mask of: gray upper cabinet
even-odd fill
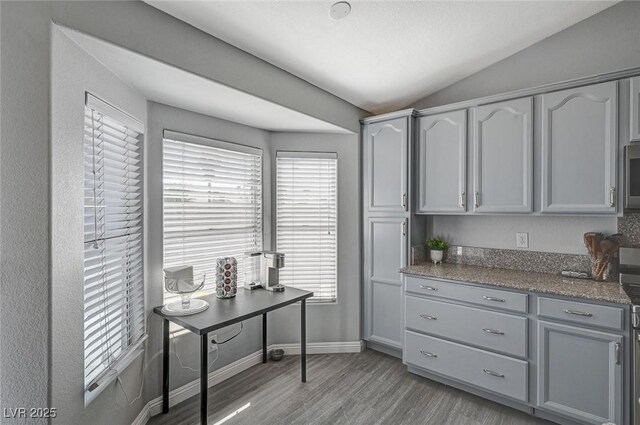
[[[630,140],[640,140],[640,77],[635,77],[630,80]]]
[[[623,357],[622,336],[570,326],[541,321],[538,324],[538,389],[537,404],[540,408],[576,419],[584,423],[598,425],[605,423],[623,424]]]
[[[418,192],[418,211],[422,213],[460,213],[466,211],[466,186],[467,110],[459,110],[420,118],[418,123],[419,131],[419,169]]]
[[[364,308],[365,319],[364,323],[365,339],[391,347],[401,349],[403,332],[402,325],[402,279],[398,270],[407,264],[407,217],[371,217],[366,220],[365,237],[364,241],[365,245]]]
[[[408,211],[408,168],[409,120],[406,116],[386,121],[373,123],[367,126],[363,151],[365,166],[365,185],[366,207],[369,212],[378,212],[401,213]]]
[[[616,213],[617,119],[617,81],[600,84],[572,89],[541,95],[542,108],[541,125],[542,153],[541,170],[541,213]]]
[[[480,213],[532,213],[533,167],[533,142],[532,115],[533,99],[529,97],[476,107],[470,110],[470,120],[472,127],[473,159],[473,211]]]

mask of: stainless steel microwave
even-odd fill
[[[625,147],[625,194],[624,203],[625,209],[640,210],[640,144],[632,144]]]

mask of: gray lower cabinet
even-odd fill
[[[363,157],[365,210],[372,213],[403,213],[408,211],[408,158],[410,123],[408,117],[401,117],[389,120],[367,124],[364,131],[363,150]]]
[[[576,419],[588,424],[623,423],[623,351],[622,346],[623,338],[619,335],[539,320],[538,325],[538,385],[537,404],[540,408]]]
[[[367,217],[364,241],[365,245],[364,266],[364,326],[365,340],[385,345],[392,348],[402,349],[403,330],[402,325],[402,280],[398,270],[407,263],[407,217]]]
[[[640,77],[635,77],[630,80],[630,130],[629,128],[630,133],[629,140],[640,140]]]
[[[470,120],[472,128],[473,163],[473,211],[479,213],[529,213],[533,211],[533,99],[529,97],[476,107],[470,110]]]
[[[407,331],[405,337],[407,343],[405,357],[407,362],[432,372],[442,375],[518,400],[526,402],[528,398],[528,362],[477,349],[460,344],[429,336]]]
[[[562,424],[600,425],[607,423],[630,425],[629,395],[624,388],[630,386],[629,348],[624,345],[628,344],[629,308],[624,306],[515,291],[467,283],[404,275],[404,338],[403,359],[411,372],[471,391],[478,391],[492,400],[529,410],[535,414]]]
[[[604,83],[540,95],[542,112],[541,121],[541,194],[542,198],[541,213],[616,213],[617,139],[617,81]]]
[[[460,213],[466,211],[466,166],[467,138],[467,110],[459,110],[420,118],[418,123],[419,135],[418,153],[419,157],[418,196],[418,213]]]

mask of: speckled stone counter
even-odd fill
[[[596,301],[604,301],[622,304],[631,304],[631,301],[617,282],[605,282],[583,279],[574,279],[552,274],[513,270],[447,263],[435,265],[431,263],[421,263],[400,269],[400,272],[409,275],[428,277],[480,284],[532,292],[579,298]]]

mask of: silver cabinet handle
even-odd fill
[[[487,333],[499,335],[504,335],[504,332],[499,330],[496,330],[488,328],[483,328],[483,331]]]
[[[616,189],[615,187],[611,187],[609,190],[609,205],[610,207],[614,207],[615,203],[615,197]]]
[[[591,317],[593,316],[592,313],[585,312],[567,309],[566,309],[563,311],[567,314],[575,315],[585,317]]]
[[[616,360],[615,363],[616,365],[620,365],[621,363],[621,344],[619,343],[615,343],[615,356]]]
[[[466,194],[467,193],[463,192],[460,195],[460,200],[459,205],[461,208],[465,208]]]
[[[420,317],[424,319],[431,320],[437,320],[437,317],[432,316],[430,315],[424,314],[420,314]]]
[[[483,369],[483,371],[485,374],[501,378],[504,378],[505,376],[506,375],[496,372],[487,369]]]
[[[490,301],[499,302],[505,302],[505,299],[498,298],[489,296],[483,296],[483,299]]]
[[[429,352],[427,351],[420,351],[420,353],[428,357],[435,358],[437,358],[437,355]]]
[[[425,285],[420,285],[420,288],[423,289],[434,291],[437,291],[438,289],[434,287]]]
[[[403,193],[402,196],[402,206],[405,210],[407,207],[407,193]]]
[[[480,205],[480,196],[479,192],[475,192],[474,197],[474,204],[477,209]]]
[[[406,236],[406,221],[403,221],[402,224],[402,236]]]

